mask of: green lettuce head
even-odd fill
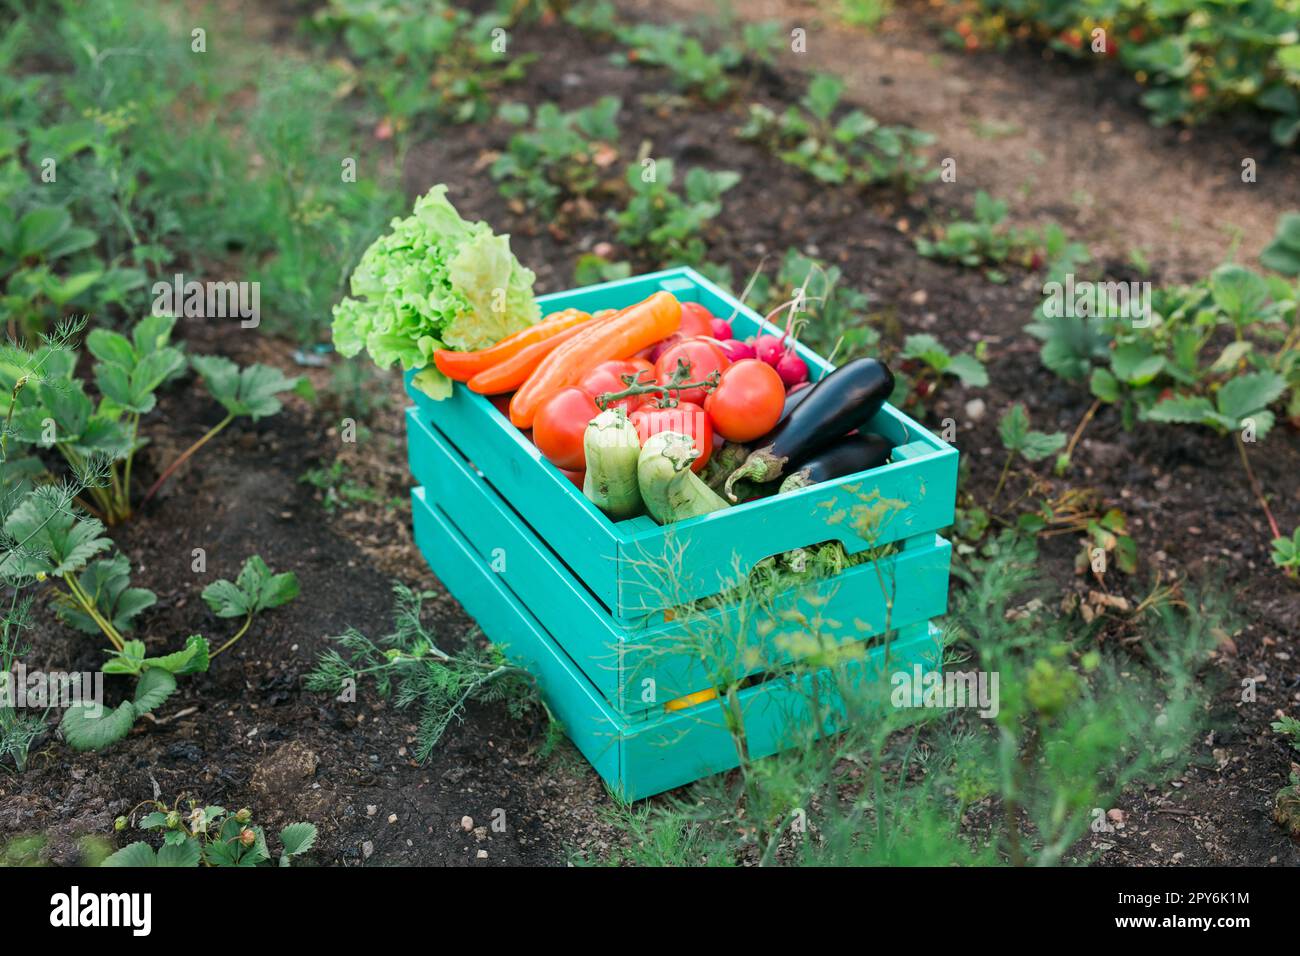
[[[484,348],[536,322],[541,314],[532,292],[535,273],[521,265],[510,251],[508,235],[496,236],[485,222],[465,222],[446,198],[446,185],[437,185],[416,201],[412,216],[392,221],[390,232],[376,240],[364,253],[351,278],[351,296],[341,301],[333,310],[333,339],[340,354],[354,356],[364,348],[380,368],[399,362],[403,369],[431,369],[433,351],[445,348],[468,351]],[[449,392],[440,376],[424,374],[421,385],[432,392]]]

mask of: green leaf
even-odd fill
[[[110,548],[111,541],[103,536],[104,526],[95,518],[80,518],[60,499],[57,489],[47,488],[32,492],[9,516],[4,525],[4,531],[17,545],[0,562],[0,574],[7,578],[19,577],[44,573],[51,576],[77,572],[95,555]]]
[[[1112,354],[1112,369],[1115,376],[1121,381],[1137,387],[1148,384],[1164,369],[1164,356],[1152,353],[1147,345],[1125,344],[1116,348]]]
[[[945,371],[952,361],[952,357],[946,348],[933,335],[925,334],[913,334],[906,337],[901,354],[905,358],[909,358],[921,361],[936,371],[941,373]]]
[[[1060,432],[1050,434],[1031,430],[1027,412],[1022,404],[1016,403],[999,420],[999,434],[1005,448],[1018,453],[1028,461],[1039,461],[1061,449],[1066,443],[1066,436]]]
[[[946,371],[950,374],[956,375],[963,384],[969,387],[985,387],[990,383],[986,367],[973,355],[969,353],[962,353],[952,357]]]
[[[123,649],[112,654],[106,662],[103,668],[104,673],[117,674],[139,674],[143,667],[146,650],[143,641],[132,639],[124,642]]]
[[[412,384],[423,393],[436,401],[441,401],[450,397],[452,393],[453,380],[442,374],[436,367],[430,366],[413,375]]]
[[[117,631],[124,634],[130,631],[135,617],[156,603],[156,595],[150,590],[130,587],[130,566],[126,556],[119,554],[111,558],[99,559],[88,565],[79,577],[78,582],[82,590],[91,597],[100,615],[111,622]],[[75,603],[62,603],[58,609],[60,619],[86,633],[94,634],[100,631],[98,624]]]
[[[161,668],[147,668],[139,677],[134,697],[135,713],[142,714],[153,711],[164,702],[175,690],[177,686],[175,678],[169,671]]]
[[[1261,253],[1259,261],[1264,267],[1287,276],[1300,276],[1300,212],[1288,212],[1281,217],[1273,240]]]
[[[283,848],[280,865],[285,866],[289,865],[289,859],[310,850],[317,839],[317,829],[313,824],[305,822],[298,822],[286,826],[280,833],[280,838]]]
[[[1090,381],[1090,391],[1097,398],[1107,403],[1113,403],[1119,400],[1120,394],[1120,386],[1118,380],[1107,369],[1098,367],[1094,369]]]
[[[1217,396],[1218,411],[1229,418],[1239,421],[1263,410],[1280,397],[1286,388],[1286,380],[1276,373],[1268,371],[1258,371],[1233,378],[1221,387]]]
[[[49,206],[41,206],[30,210],[20,220],[17,227],[17,258],[21,259],[39,255],[70,227],[72,222],[71,217],[67,210],[61,207]]]
[[[204,672],[209,668],[209,645],[206,639],[199,635],[189,635],[184,649],[159,657],[146,659],[141,663],[152,669],[160,669],[178,676]]]
[[[1201,396],[1175,395],[1161,401],[1147,410],[1143,417],[1151,421],[1191,424],[1212,424],[1216,419],[1215,408],[1208,398]]]
[[[202,597],[219,617],[240,617],[283,605],[298,596],[300,587],[293,571],[274,575],[260,556],[254,555],[247,559],[234,583],[227,580],[219,580],[207,586],[202,593]]]
[[[139,824],[139,829],[156,829],[164,827],[167,821],[167,814],[163,812],[154,811],[142,818]]]
[[[153,867],[159,865],[157,855],[151,846],[144,842],[135,842],[110,855],[100,865],[104,867],[136,868]]]
[[[198,840],[193,837],[188,837],[183,842],[166,845],[158,851],[156,865],[160,867],[197,867],[201,859],[201,849]]]
[[[1268,286],[1263,278],[1245,267],[1230,262],[1215,269],[1210,278],[1211,293],[1216,304],[1239,326],[1245,325],[1259,314],[1268,300]]]
[[[131,368],[136,363],[136,352],[130,341],[118,332],[103,328],[95,328],[86,337],[85,346],[99,361]]]
[[[210,393],[231,415],[252,417],[253,421],[279,413],[282,406],[276,395],[294,389],[297,379],[287,377],[278,369],[257,363],[241,370],[233,361],[220,356],[196,356],[190,361],[196,371],[204,380]]]
[[[820,73],[813,76],[809,83],[808,89],[803,99],[803,103],[814,115],[823,120],[828,120],[838,103],[844,87],[843,81],[833,74]]]
[[[115,710],[107,711],[96,705],[74,704],[65,711],[60,723],[60,731],[71,748],[78,751],[101,750],[125,738],[129,733],[136,719],[136,711],[131,701],[124,701]]]

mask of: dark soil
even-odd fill
[[[346,705],[302,689],[302,678],[330,637],[353,625],[375,637],[389,627],[391,579],[437,588],[410,540],[409,506],[399,504],[407,485],[399,383],[379,382],[368,412],[291,399],[285,412],[256,426],[236,424],[115,539],[134,562],[136,582],[159,593],[138,629],[154,650],[175,648],[193,631],[218,639],[231,630],[197,598],[204,583],[235,574],[244,557],[259,552],[273,569],[297,572],[304,597],[256,622],[249,635],[203,677],[187,679],[155,723],[142,722],[110,758],[76,754],[49,740],[23,776],[0,778],[0,835],[42,830],[54,836],[50,859],[71,862],[79,835],[111,832],[113,818],[141,800],[187,793],[230,807],[250,805],[268,827],[307,818],[322,828],[318,862],[349,864],[559,864],[577,847],[594,855],[621,838],[598,812],[609,801],[599,780],[567,745],[543,761],[539,725],[512,722],[501,707],[472,708],[423,767],[411,758],[414,721],[362,687],[360,702]],[[750,98],[779,104],[799,96],[798,76],[764,72],[739,101],[711,108],[665,98],[662,74],[610,65],[607,46],[567,28],[542,26],[518,32],[519,50],[543,54],[508,98],[577,108],[609,92],[623,97],[621,167],[648,141],[655,157],[743,173],[709,234],[709,261],[730,265],[739,286],[765,255],[793,246],[841,266],[848,282],[870,293],[886,341],[896,346],[906,332],[929,331],[956,350],[987,341],[992,386],[976,391],[947,385],[923,414],[928,422],[957,421],[965,503],[987,503],[1003,465],[996,419],[1012,402],[1025,401],[1036,429],[1073,431],[1091,402],[1084,390],[1057,380],[1037,359],[1037,343],[1021,330],[1041,294],[1034,277],[1014,275],[1006,285],[917,255],[911,237],[931,217],[945,218],[957,205],[932,187],[913,197],[826,188],[732,135]],[[1105,619],[1101,640],[1124,641],[1131,631],[1122,614],[1096,604],[1094,590],[1139,602],[1156,579],[1213,576],[1233,593],[1242,623],[1215,655],[1218,729],[1197,747],[1196,766],[1170,787],[1130,795],[1121,806],[1125,824],[1076,848],[1111,865],[1300,863],[1300,850],[1268,819],[1273,793],[1285,782],[1290,756],[1267,724],[1300,701],[1300,592],[1270,567],[1266,525],[1230,442],[1187,427],[1124,431],[1115,415],[1104,409],[1089,426],[1066,480],[1045,479],[1042,495],[1086,483],[1104,506],[1124,509],[1140,551],[1137,576],[1107,575],[1104,584],[1074,574],[1078,539],[1068,534],[1043,543],[1052,593],[1073,592]],[[607,242],[612,259],[628,258],[597,209],[568,208],[556,223],[541,223],[501,198],[484,168],[511,133],[503,123],[486,123],[414,143],[402,178],[412,196],[445,181],[459,210],[512,234],[515,253],[537,272],[540,291],[569,288],[576,257]],[[216,407],[195,383],[167,394],[148,429],[153,440],[141,478],[217,420]],[[1250,457],[1284,528],[1300,524],[1300,446],[1293,431],[1281,427]],[[311,374],[323,394],[328,372],[297,366],[288,345],[191,321],[183,330],[194,352],[215,351]],[[42,618],[29,666],[93,668],[100,659],[99,644]],[[340,457],[378,502],[328,513],[301,474]],[[446,595],[430,605],[429,620],[445,646],[481,639],[459,606]],[[1042,101],[1067,109],[1072,86],[1044,82],[1022,123],[1047,122]],[[337,427],[344,414],[358,418],[367,434],[356,446],[341,444]],[[483,830],[497,807],[505,810],[506,832]],[[1240,702],[1243,679],[1258,679],[1258,700]],[[191,571],[193,548],[206,550],[207,573]],[[1156,271],[1182,271],[1157,259]]]

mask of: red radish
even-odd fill
[[[786,349],[783,336],[765,334],[757,337],[753,342],[756,357],[767,364],[774,366],[779,362]]]
[[[775,366],[776,370],[787,387],[795,386],[808,380],[809,372],[807,364],[799,357],[793,349],[789,349],[782,356]]]
[[[727,339],[719,341],[719,346],[731,362],[755,358],[755,351],[752,345],[741,340],[733,339]]]
[[[724,341],[730,340],[734,337],[731,325],[728,321],[718,318],[714,318],[711,322],[711,334],[713,338]]]

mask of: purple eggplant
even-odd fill
[[[894,390],[894,377],[885,365],[872,358],[861,358],[850,362],[827,375],[807,390],[808,394],[756,446],[741,466],[731,473],[725,485],[726,494],[734,501],[731,488],[738,480],[747,479],[762,483],[782,477],[791,463],[806,460],[847,434],[868,424]]]
[[[854,433],[840,439],[799,464],[781,483],[779,491],[783,493],[878,467],[888,461],[894,446],[887,438],[875,433]]]

